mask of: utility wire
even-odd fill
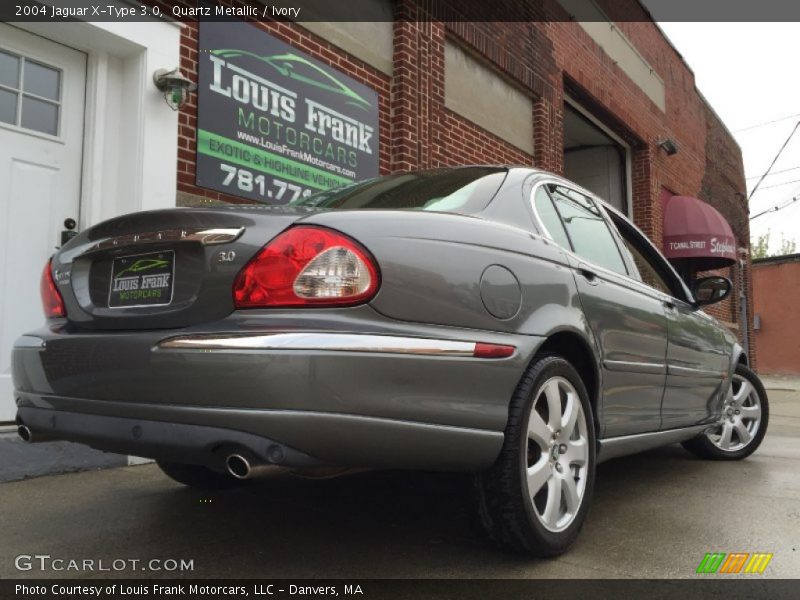
[[[788,144],[791,139],[800,126],[800,121],[798,121],[786,140],[783,144],[778,152],[767,170],[761,177],[751,192],[748,197],[748,203],[764,179],[770,172],[772,168],[775,164]]]
[[[736,130],[732,133],[737,133],[750,130],[786,120],[792,118],[800,116],[800,114],[795,114],[773,120],[765,122],[760,123]]]
[[[796,166],[798,167],[793,167],[776,171],[770,173],[771,176],[796,170],[800,169],[800,166]],[[747,177],[746,180],[749,180],[756,179],[760,177],[759,175],[753,175],[755,176]],[[761,189],[765,189],[767,188],[763,188]]]
[[[793,198],[781,205],[776,205],[753,216],[749,217],[750,222],[751,221],[758,217],[771,212],[776,212],[781,210],[793,204],[798,201],[798,197],[793,197]]]
[[[773,184],[766,186],[760,188],[762,191],[768,189],[779,187],[786,185],[797,183],[800,183],[800,179],[796,179],[798,180],[794,180],[781,183]]]

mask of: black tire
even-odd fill
[[[540,557],[556,556],[566,551],[575,541],[586,517],[594,487],[596,442],[593,412],[585,386],[579,374],[569,362],[559,356],[547,355],[538,359],[531,365],[519,384],[511,400],[503,447],[497,460],[491,468],[475,477],[475,484],[479,519],[484,530],[494,542],[504,548]],[[556,466],[553,461],[561,461],[563,457],[553,458],[553,452],[545,453],[541,448],[542,444],[529,438],[528,425],[532,410],[541,411],[540,402],[545,396],[543,385],[555,379],[563,379],[570,383],[577,394],[584,420],[585,458],[581,459],[586,466],[580,478],[583,482],[582,495],[568,525],[557,531],[547,528],[537,505],[539,494],[529,494],[526,472],[529,467],[536,468],[544,459],[551,470],[547,481],[539,490],[549,496],[550,479],[555,476],[566,482],[566,473],[572,474],[572,467]],[[559,490],[559,506],[566,506],[566,499],[563,505]],[[563,404],[566,397],[558,391]],[[578,477],[572,476],[572,481],[578,481]],[[553,470],[559,467],[558,476]],[[542,417],[543,422],[550,419]],[[565,452],[563,459],[568,460]],[[539,454],[533,457],[532,452]]]
[[[203,466],[162,461],[156,461],[159,467],[165,475],[177,482],[198,490],[221,490],[239,487],[245,484],[248,480],[240,480],[228,474],[217,472]]]
[[[720,425],[691,440],[682,443],[683,447],[700,458],[714,460],[741,460],[751,455],[759,447],[763,440],[767,430],[769,419],[769,405],[766,391],[757,375],[745,365],[740,364],[736,366],[734,378],[724,406]],[[751,439],[741,447],[734,446],[731,450],[725,450],[715,441],[725,425],[725,420],[731,423],[730,418],[736,420],[740,413],[735,411],[742,409],[741,403],[728,408],[727,404],[736,393],[737,380],[750,382],[756,397],[750,396],[750,402],[757,402],[760,407],[760,419],[755,430],[751,435]],[[733,415],[728,415],[729,408],[733,411]]]

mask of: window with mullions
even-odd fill
[[[61,70],[48,66],[31,59],[0,49],[0,122],[54,136],[59,135],[62,77]]]
[[[590,198],[575,191],[559,185],[547,185],[548,189],[569,237],[574,253],[588,262],[627,276],[627,270],[613,235],[599,208]]]

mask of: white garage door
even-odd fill
[[[0,422],[13,421],[15,413],[10,372],[10,352],[14,341],[19,335],[42,326],[44,320],[39,293],[39,279],[43,266],[60,242],[60,234],[66,217],[78,220],[80,195],[86,71],[86,54],[4,24],[0,24]]]

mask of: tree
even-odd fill
[[[751,240],[751,255],[752,259],[756,259],[777,256],[782,256],[792,254],[796,252],[796,241],[792,239],[786,239],[782,233],[781,243],[777,252],[769,252],[769,244],[771,232],[769,229],[765,234],[759,235],[753,243]]]
[[[796,250],[796,240],[787,240],[783,235],[782,237],[781,246],[778,253],[775,255],[780,256],[794,254]]]
[[[758,236],[755,242],[751,242],[751,258],[754,259],[766,258],[768,255],[768,251],[770,232],[768,229],[767,233]]]

